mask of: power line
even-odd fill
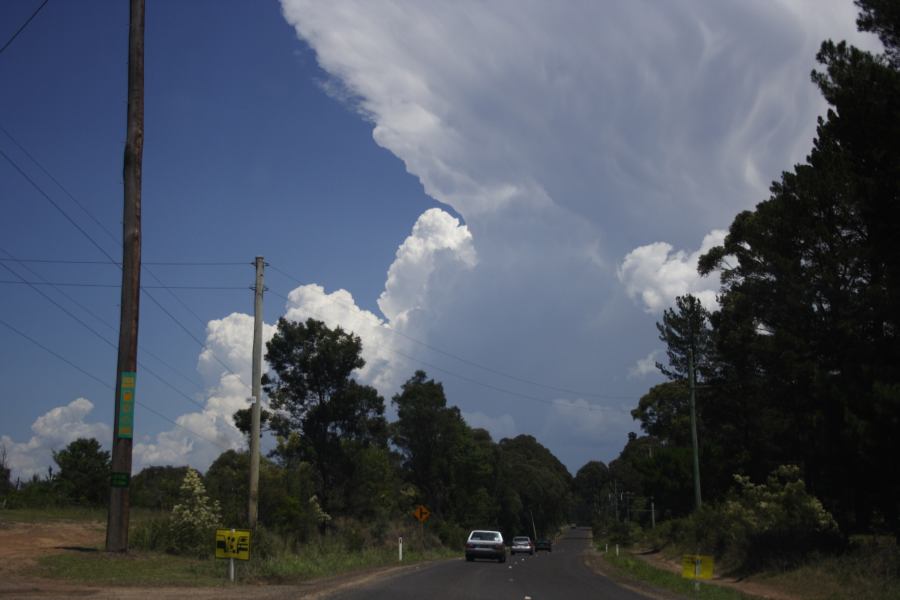
[[[202,392],[202,387],[198,384],[190,377],[186,375],[179,369],[170,364],[159,356],[140,344],[138,346],[141,352],[146,354],[153,358],[179,376],[193,386]],[[98,315],[61,289],[50,283],[56,290],[56,291],[80,308],[114,333],[118,330],[111,324],[102,317]],[[0,251],[10,257],[9,259],[0,259],[6,261],[14,261],[19,262],[13,255],[1,247]],[[38,278],[43,279],[39,274],[25,264],[20,265]]]
[[[163,262],[142,260],[142,266],[200,266],[204,267],[211,266],[246,266],[248,262],[196,261],[191,262],[183,261],[171,261]],[[121,262],[114,262],[95,260],[50,259],[13,259],[19,263],[60,264],[108,265],[120,266]],[[0,261],[14,260],[0,258]]]
[[[86,231],[74,221],[62,207],[57,203],[10,157],[0,149],[0,154],[30,183],[32,187],[54,207],[106,257],[109,263],[118,264],[116,260]],[[142,292],[185,332],[203,348],[203,342],[190,332],[187,327],[170,312],[148,291],[144,290],[142,285]],[[206,323],[180,299],[176,296],[172,290],[167,290],[172,297],[178,302],[205,327]],[[240,374],[234,372],[210,349],[209,354],[221,365],[225,368],[226,372],[235,376],[242,380]],[[148,274],[161,285],[161,280],[151,271],[147,269]],[[54,179],[58,186],[74,200],[74,196],[68,193],[62,185]],[[40,166],[38,162],[29,154],[29,158]],[[90,214],[86,209],[79,204],[82,209]],[[0,263],[0,266],[7,266]],[[31,287],[37,291],[36,287]]]
[[[43,2],[32,14],[19,28],[13,35],[4,45],[0,50],[1,55],[12,43],[18,36],[44,7],[49,0],[44,0]]]
[[[106,381],[90,373],[58,353],[21,331],[4,320],[0,317],[0,323],[27,340],[88,377],[96,381],[108,389],[114,389],[114,387]],[[177,427],[182,429],[198,438],[208,442],[226,451],[230,449],[186,427],[167,417],[161,413],[139,401],[135,401],[138,405]]]
[[[64,287],[108,288],[120,288],[121,284],[86,283],[35,281],[29,281],[23,280],[19,281],[5,280],[0,280],[0,284],[13,284],[44,285]],[[211,286],[169,285],[146,286],[142,285],[141,289],[188,290],[214,290],[218,291],[239,290],[245,291],[253,288],[248,288],[248,286]]]
[[[394,335],[401,337],[437,353],[448,357],[467,365],[514,381],[549,390],[584,397],[589,397],[604,400],[634,400],[633,396],[621,396],[601,394],[594,392],[586,392],[542,383],[504,372],[494,368],[477,363],[412,337],[391,327],[385,328]],[[303,284],[303,282],[275,266],[270,266],[270,268],[287,278],[297,283]],[[334,298],[333,301],[348,308],[358,308]]]
[[[429,368],[475,385],[479,386],[512,396],[552,405],[572,407],[591,411],[602,410],[595,408],[589,404],[585,406],[568,402],[564,400],[555,400],[529,395],[504,388],[456,373],[410,356],[397,350],[389,348],[384,348],[389,351],[415,363],[423,365]],[[272,294],[285,300],[289,300],[288,298],[276,292],[269,292]]]

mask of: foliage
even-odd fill
[[[715,505],[709,504],[669,529],[670,541],[680,546],[714,554],[733,568],[745,571],[756,571],[766,567],[786,568],[798,565],[813,551],[834,553],[842,548],[844,540],[834,519],[817,498],[809,494],[796,466],[781,466],[773,472],[764,484],[753,484],[748,477],[739,475],[734,476],[735,487],[723,502]]]
[[[61,496],[77,504],[100,505],[107,502],[109,491],[110,463],[110,452],[104,451],[96,439],[79,438],[70,443],[64,449],[53,452],[53,458],[59,467],[55,482]]]
[[[276,333],[268,343],[266,358],[274,373],[262,378],[273,412],[269,425],[278,440],[274,454],[286,465],[305,460],[317,470],[316,493],[325,510],[344,510],[352,493],[349,484],[357,452],[370,447],[387,448],[387,425],[384,415],[384,402],[373,387],[361,385],[351,378],[352,371],[364,367],[360,338],[338,327],[331,329],[320,321],[309,319],[303,324],[280,319]]]
[[[151,466],[143,469],[131,479],[130,494],[130,502],[132,506],[161,510],[171,511],[174,506],[178,501],[180,487],[189,467],[157,466]]]
[[[209,499],[204,485],[198,472],[189,468],[186,473],[180,489],[180,502],[173,507],[170,522],[170,536],[171,550],[176,553],[204,556],[210,554],[212,550],[215,530],[221,522],[220,508],[218,502]]]

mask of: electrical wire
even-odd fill
[[[78,371],[84,375],[96,381],[108,389],[114,390],[114,386],[108,382],[88,372],[63,356],[18,329],[1,318],[0,323],[30,342]],[[173,420],[140,401],[136,400],[136,404],[175,426],[184,430],[194,436],[218,447],[224,451],[230,450],[231,448],[223,446],[217,442],[208,438]]]
[[[44,0],[43,2],[32,14],[19,28],[7,42],[3,46],[0,50],[1,55],[22,32],[43,8],[47,4],[49,0]]]
[[[139,343],[138,347],[141,353],[146,354],[153,358],[179,376],[198,390],[202,392],[203,390],[202,386],[178,369]],[[63,290],[58,288],[54,285],[56,291],[114,333],[118,331],[116,327],[84,305]],[[4,261],[13,261],[20,262],[11,253],[0,247],[0,251],[10,257],[9,259],[0,259]],[[43,279],[39,274],[25,264],[21,264],[22,267],[38,278]]]
[[[400,351],[390,348],[384,348],[390,352],[398,355],[408,360],[453,377],[484,388],[503,393],[508,395],[546,404],[569,407],[592,411],[602,411],[605,407],[595,407],[589,404],[583,405],[572,403],[565,400],[558,399],[558,400],[542,398],[504,388],[456,373],[410,356]],[[287,297],[271,290],[270,294],[288,301]],[[316,311],[309,311],[315,314]]]
[[[16,284],[43,285],[65,287],[108,288],[120,288],[121,284],[88,283],[35,281],[24,281],[0,280],[0,284]],[[189,290],[204,290],[227,291],[253,289],[246,286],[209,286],[171,285],[143,286],[142,284],[141,289]]]
[[[469,366],[521,383],[553,391],[584,397],[588,397],[603,400],[635,400],[632,396],[607,395],[594,392],[585,392],[547,384],[531,380],[507,373],[491,367],[480,364],[417,339],[390,327],[385,328],[394,335],[401,337],[437,353],[451,358]],[[303,282],[275,266],[270,265],[271,269],[294,282],[302,284]],[[331,299],[346,308],[357,308],[337,299]]]
[[[247,261],[239,262],[205,261],[195,261],[191,262],[183,261],[170,261],[166,262],[148,261],[141,260],[142,266],[200,266],[204,267],[211,266],[245,266],[249,263]],[[121,268],[121,262],[110,263],[109,261],[91,260],[49,259],[15,259],[15,262],[24,263],[59,264],[111,265]],[[0,261],[11,260],[0,258]]]
[[[10,157],[0,148],[0,153],[22,176],[43,197],[59,212],[108,259],[109,264],[120,264],[85,230],[57,203]],[[196,342],[203,348],[205,344],[189,331],[187,327],[160,303],[149,291],[142,289],[143,293]],[[235,372],[211,350],[207,348],[210,354],[228,373],[236,376],[239,380],[243,381],[241,375]],[[204,326],[207,324],[179,298],[170,290],[165,290]],[[162,286],[162,281],[151,271],[147,269],[148,274]],[[42,167],[36,159],[26,152],[30,159],[49,175],[48,171]],[[74,200],[73,196],[53,177],[55,183]],[[79,204],[80,208],[89,214],[88,210]],[[108,235],[112,236],[107,229],[103,228]],[[16,144],[21,148],[21,144]],[[32,289],[37,289],[32,285]]]

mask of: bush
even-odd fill
[[[214,532],[221,520],[219,503],[209,499],[199,473],[189,468],[180,487],[181,501],[173,507],[170,522],[171,550],[176,553],[203,556],[209,555],[213,548]]]
[[[764,484],[753,484],[746,476],[734,475],[736,486],[721,505],[703,507],[687,518],[668,523],[655,536],[667,535],[669,540],[686,549],[715,555],[726,565],[746,572],[768,567],[786,568],[798,564],[813,551],[833,552],[843,547],[843,538],[834,519],[825,509],[819,500],[807,492],[797,466],[781,466],[772,473]]]

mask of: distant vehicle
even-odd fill
[[[469,535],[465,548],[465,557],[467,561],[472,561],[477,558],[488,558],[497,560],[502,563],[506,561],[506,549],[502,534],[496,531],[480,530],[473,530]]]
[[[535,551],[545,551],[552,552],[552,542],[547,539],[541,539],[536,542],[535,547]]]
[[[520,552],[528,553],[533,555],[535,551],[535,546],[529,537],[525,536],[518,536],[513,538],[511,546],[510,553],[513,555]]]

